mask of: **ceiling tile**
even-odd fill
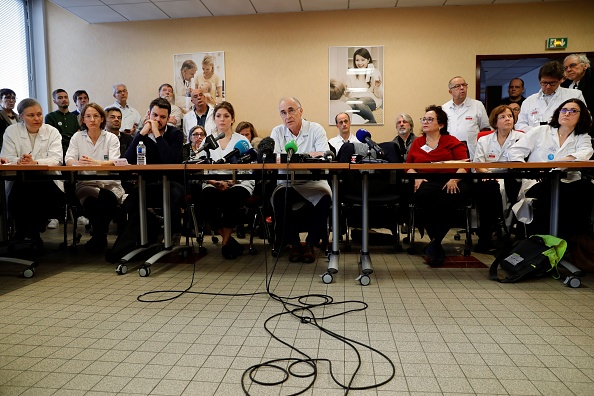
[[[102,0],[104,4],[111,5],[131,4],[151,3],[150,2],[150,0]]]
[[[169,19],[169,17],[155,5],[152,3],[141,3],[137,4],[120,4],[111,6],[115,11],[121,14],[130,21],[151,20],[165,19]]]
[[[335,10],[343,10],[348,9],[348,0],[327,0],[323,1],[315,0],[301,0],[302,8],[303,6],[303,11],[312,11]]]
[[[181,18],[204,17],[213,16],[204,5],[198,0],[175,0],[171,1],[157,0],[159,1],[154,1],[155,5],[171,18]]]
[[[301,11],[301,6],[299,0],[285,0],[281,1],[277,0],[251,0],[258,14],[269,13],[299,12]]]
[[[97,0],[50,0],[55,4],[65,8],[69,7],[78,6],[100,6],[105,5],[103,1]]]
[[[201,0],[204,4],[211,13],[216,16],[243,15],[256,14],[255,10],[250,1],[224,0]]]
[[[98,23],[121,22],[128,21],[125,17],[119,14],[108,6],[102,5],[104,6],[94,6],[72,7],[68,8],[68,12],[69,11],[81,18],[89,23]]]
[[[385,8],[393,8],[396,6],[397,0],[350,0],[349,5],[349,9],[364,9]]]

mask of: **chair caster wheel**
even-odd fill
[[[115,270],[118,275],[122,275],[127,273],[128,269],[127,265],[123,264],[119,264]]]
[[[568,276],[564,281],[563,283],[567,286],[571,287],[572,288],[578,288],[581,286],[581,282],[580,278],[572,276]]]
[[[465,248],[463,251],[463,256],[465,257],[469,257],[471,254],[470,249]]]
[[[248,250],[249,255],[257,255],[258,251],[254,248],[249,248],[249,252]]]
[[[213,236],[211,239],[212,239],[212,243],[215,244],[217,244],[219,241],[218,237]]]
[[[344,248],[345,253],[346,252],[350,252],[352,249],[352,248],[351,244],[346,244]]]
[[[141,277],[145,277],[149,276],[151,271],[150,272],[150,267],[146,266],[141,266],[143,267],[139,268],[139,274]]]
[[[207,249],[204,247],[203,246],[199,247],[199,250],[198,250],[200,254],[205,254],[207,253]]]
[[[360,285],[364,286],[368,286],[369,285],[371,280],[369,276],[364,274],[362,275],[361,275],[356,279],[359,281]]]
[[[328,273],[324,273],[321,277],[324,284],[328,284],[332,283],[333,279],[333,278],[332,274]]]
[[[28,268],[24,270],[22,274],[24,278],[32,278],[34,276],[35,272],[34,268]]]
[[[461,238],[462,237],[458,234],[457,234],[455,235],[454,236],[454,240],[459,241]]]
[[[403,243],[408,244],[410,244],[410,239],[407,235],[407,237],[405,237],[402,239]]]

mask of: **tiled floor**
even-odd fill
[[[284,384],[265,388],[248,381],[243,381],[252,395],[284,395],[297,393],[314,381],[306,395],[342,395],[346,392],[331,379],[329,360],[334,377],[346,386],[353,377],[352,387],[368,387],[395,377],[382,387],[348,392],[353,395],[594,395],[594,296],[590,278],[585,278],[583,288],[569,289],[551,278],[517,284],[500,284],[487,280],[487,269],[432,269],[423,264],[421,257],[392,252],[388,247],[371,248],[374,271],[370,286],[362,287],[354,279],[359,275],[356,251],[340,255],[340,270],[332,284],[325,285],[318,276],[326,271],[327,261],[322,256],[312,265],[289,264],[285,256],[278,262],[270,281],[270,291],[283,298],[309,294],[328,294],[336,304],[317,307],[310,312],[296,312],[298,316],[316,317],[322,333],[310,320],[284,314],[282,303],[266,295],[266,270],[275,264],[262,253],[235,261],[222,261],[219,249],[208,242],[209,254],[197,262],[193,291],[169,302],[137,302],[138,295],[153,290],[170,290],[144,297],[154,299],[171,297],[191,284],[193,267],[192,260],[164,259],[153,267],[151,277],[139,278],[134,262],[128,275],[116,276],[114,266],[81,250],[76,254],[55,251],[43,257],[34,279],[17,278],[18,266],[0,266],[0,395],[242,395],[242,376],[250,366],[274,359],[287,359],[274,363],[281,368],[303,356],[268,335],[265,326],[283,341],[316,360],[317,378],[292,376]],[[277,369],[262,368],[254,375],[257,380],[278,381],[285,375]],[[295,363],[293,373],[312,373],[311,365]],[[329,335],[330,331],[355,340],[347,345]],[[199,293],[262,293],[234,297]],[[59,240],[60,229],[49,231],[47,239]],[[368,309],[332,317],[348,310],[361,308],[364,301]],[[321,297],[308,297],[309,304],[321,303]],[[367,346],[375,347],[391,360],[369,350]],[[486,264],[493,257],[478,255]],[[46,242],[48,248],[57,247],[57,242]],[[361,357],[361,366],[357,368],[357,352]],[[460,242],[449,244],[450,251]]]

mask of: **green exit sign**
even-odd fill
[[[568,38],[548,38],[546,44],[546,49],[566,49],[567,47],[568,42]]]

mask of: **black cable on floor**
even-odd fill
[[[330,376],[335,383],[344,390],[346,396],[352,390],[363,390],[377,388],[391,381],[395,375],[395,365],[389,357],[377,349],[337,333],[321,325],[323,321],[366,310],[369,305],[363,301],[349,300],[335,303],[332,297],[326,294],[308,294],[294,297],[278,295],[271,290],[271,283],[280,255],[277,256],[270,271],[268,265],[268,255],[266,237],[264,243],[264,257],[266,277],[266,291],[249,293],[215,293],[190,291],[194,284],[196,268],[196,262],[194,262],[190,284],[185,290],[149,291],[138,296],[137,300],[141,302],[162,302],[174,300],[186,294],[239,297],[265,295],[282,304],[283,311],[268,318],[264,323],[264,328],[272,338],[299,354],[304,358],[282,358],[270,360],[250,367],[245,370],[242,376],[241,386],[245,394],[249,396],[251,387],[255,385],[261,387],[281,386],[292,379],[301,379],[310,378],[309,383],[292,395],[300,395],[313,387],[317,379],[319,363],[327,363]],[[355,353],[357,357],[356,368],[349,377],[347,383],[341,382],[336,376],[333,369],[331,359],[319,358],[313,358],[294,346],[278,337],[270,327],[270,322],[287,316],[292,317],[301,323],[310,325],[332,338],[343,343]],[[361,348],[381,356],[391,366],[391,373],[385,380],[364,386],[354,386],[353,384],[362,366]],[[315,311],[329,307],[352,305],[356,306],[340,313],[325,315],[316,315]],[[278,380],[262,380],[258,378],[258,370],[267,371],[274,370],[281,374],[282,378]],[[143,298],[154,293],[177,293],[172,297],[155,300],[147,300]],[[285,193],[285,209],[287,204],[288,192],[289,172],[287,174]],[[264,164],[262,164],[262,196],[265,197],[264,171]],[[309,372],[303,373],[300,369],[301,365],[310,368]],[[284,240],[284,231],[281,240],[277,246],[281,247]],[[283,224],[286,223],[286,209],[285,211]],[[318,301],[311,304],[310,300]]]

